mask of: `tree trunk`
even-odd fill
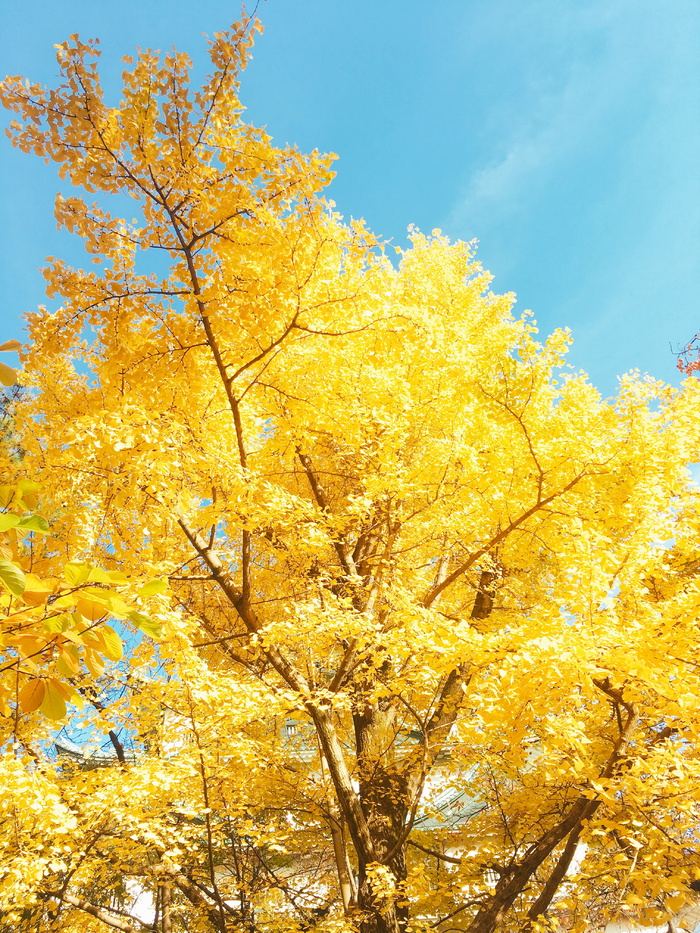
[[[386,760],[387,737],[391,734],[395,711],[389,703],[380,701],[355,713],[354,721],[359,770],[360,802],[375,849],[376,859],[375,864],[359,859],[358,907],[361,912],[360,933],[403,933],[407,926],[408,910],[402,890],[406,877],[405,832],[410,803],[408,796],[408,787],[405,774]]]
[[[171,904],[171,886],[169,880],[162,883],[161,887],[162,909],[162,933],[172,933]]]
[[[347,915],[356,902],[356,892],[349,864],[346,846],[341,822],[331,815],[329,822],[335,857],[344,912]]]

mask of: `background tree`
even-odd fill
[[[98,198],[57,197],[57,222],[80,236],[99,270],[74,269],[55,259],[45,272],[57,309],[27,316],[33,348],[25,357],[24,460],[62,510],[54,524],[67,556],[169,581],[170,592],[147,595],[165,637],[158,651],[176,676],[155,676],[146,641],[135,650],[133,699],[99,715],[124,718],[143,739],[143,758],[108,776],[39,766],[16,781],[45,781],[67,814],[59,827],[41,810],[42,827],[22,825],[18,837],[40,839],[49,859],[28,876],[24,850],[11,871],[24,879],[9,908],[12,915],[44,899],[76,930],[144,927],[116,895],[100,908],[83,893],[134,878],[155,893],[162,930],[355,929],[369,933],[431,928],[485,931],[529,926],[568,904],[576,927],[626,914],[665,919],[691,896],[698,787],[697,581],[693,572],[699,505],[685,465],[697,457],[698,391],[628,376],[616,400],[604,402],[582,374],[561,370],[569,336],[559,331],[541,345],[529,316],[511,317],[512,296],[495,296],[469,245],[415,232],[396,269],[361,223],[343,224],[319,195],[330,177],[329,157],[273,147],[266,134],[244,123],[236,88],[257,23],[247,19],[211,41],[212,75],[192,94],[186,55],[144,52],[128,65],[120,107],[105,105],[91,47],[74,37],[57,50],[63,82],[55,91],[7,78],[2,101],[22,117],[12,127],[15,145],[57,162],[62,177]],[[471,801],[471,819],[449,820],[440,801]],[[26,817],[20,789],[12,805]]]
[[[696,334],[688,343],[678,355],[678,367],[680,371],[689,375],[700,369],[700,335]]]

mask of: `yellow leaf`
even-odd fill
[[[56,663],[56,667],[59,673],[66,677],[69,677],[78,672],[80,668],[78,649],[72,645],[63,645],[60,650],[60,654]]]
[[[104,624],[96,631],[103,645],[103,653],[109,660],[116,661],[120,660],[123,654],[123,648],[121,640],[115,631],[108,625]]]
[[[6,387],[10,387],[16,384],[17,378],[16,371],[2,362],[0,362],[0,383]]]
[[[104,664],[98,653],[97,653],[92,649],[86,647],[84,657],[85,663],[90,673],[95,677],[100,677],[104,672]]]
[[[76,608],[84,618],[90,621],[96,621],[103,617],[106,613],[105,606],[97,602],[78,596],[76,599]]]
[[[79,586],[87,581],[89,578],[92,568],[89,564],[81,562],[74,562],[66,565],[64,571],[64,577],[67,583],[73,586]]]
[[[64,693],[59,682],[54,679],[48,679],[45,683],[45,695],[40,707],[41,712],[50,719],[55,720],[60,720],[66,717],[66,702]]]
[[[32,712],[38,709],[41,705],[45,696],[45,684],[43,680],[36,679],[31,680],[22,687],[18,695],[18,701],[21,709],[26,712]]]

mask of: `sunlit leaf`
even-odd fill
[[[18,701],[21,709],[26,712],[32,712],[38,709],[41,705],[45,696],[45,681],[38,679],[27,681],[18,693]]]
[[[99,654],[95,650],[86,647],[84,655],[85,664],[91,674],[95,677],[100,677],[104,672],[104,664]]]
[[[25,577],[23,571],[13,563],[0,558],[0,580],[8,591],[16,596],[21,596],[25,589]]]
[[[10,528],[17,526],[20,522],[20,516],[13,513],[2,513],[0,516],[0,532],[4,532]]]
[[[168,590],[168,583],[164,580],[155,579],[147,582],[139,591],[139,596],[146,597],[163,593]]]
[[[76,608],[84,618],[90,621],[96,621],[103,617],[106,613],[106,609],[105,605],[97,601],[83,598],[79,595],[76,600]]]
[[[23,516],[18,523],[18,527],[25,530],[43,534],[48,534],[50,529],[48,522],[43,516],[37,515],[32,515],[30,516]]]
[[[0,383],[6,387],[10,387],[16,384],[17,378],[16,371],[2,362],[0,362]]]
[[[56,663],[56,671],[63,676],[68,678],[79,672],[80,666],[79,653],[76,646],[69,644],[65,644],[61,646],[59,658]]]
[[[99,627],[98,633],[104,645],[104,654],[109,660],[116,661],[120,660],[123,654],[123,646],[121,640],[117,634],[110,626],[104,624]]]
[[[158,638],[162,636],[162,629],[159,623],[155,621],[148,616],[135,610],[128,611],[127,617],[135,626],[146,634],[152,637]]]
[[[64,575],[66,582],[72,586],[79,586],[88,581],[92,569],[91,565],[84,563],[70,563],[65,566]]]
[[[45,681],[45,695],[40,707],[41,712],[50,719],[55,720],[62,720],[66,715],[66,698],[59,682],[52,678]]]
[[[91,582],[108,583],[112,583],[112,578],[109,572],[97,567],[91,567],[88,576],[88,580]]]

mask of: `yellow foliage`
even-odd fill
[[[110,923],[85,908],[85,891],[128,913],[123,886],[135,881],[187,929],[351,929],[397,933],[409,922],[488,933],[506,917],[512,929],[566,908],[572,930],[605,923],[624,910],[642,922],[679,908],[690,891],[700,789],[698,639],[698,494],[686,467],[698,459],[698,382],[675,389],[636,373],[623,378],[617,398],[603,400],[584,375],[566,368],[567,330],[540,342],[531,316],[512,317],[513,296],[495,296],[471,246],[414,230],[395,267],[362,223],[344,224],[322,197],[332,157],[280,148],[243,120],[237,85],[257,23],[247,19],[210,42],[213,72],[200,91],[190,91],[186,55],[143,52],[127,66],[120,107],[106,106],[94,64],[96,50],[75,37],[57,49],[63,84],[51,91],[11,78],[2,86],[2,101],[17,113],[13,143],[58,163],[61,176],[98,199],[57,198],[56,221],[80,237],[95,265],[87,272],[53,259],[44,274],[57,309],[28,315],[31,349],[23,354],[25,394],[16,406],[27,470],[41,482],[62,556],[72,560],[56,583],[12,549],[16,527],[5,531],[14,574],[34,573],[18,596],[7,570],[4,622],[21,709],[58,715],[82,660],[95,680],[122,654],[118,634],[98,621],[108,615],[155,633],[145,609],[154,606],[165,637],[157,652],[145,641],[130,653],[117,700],[98,704],[94,728],[130,735],[131,756],[107,768],[30,765],[21,780],[45,782],[56,813],[71,813],[71,838],[43,811],[17,831],[25,849],[8,860],[8,877],[23,878],[6,909],[38,911],[46,925],[59,900],[68,924]],[[135,610],[111,588],[144,577]],[[107,211],[108,195],[129,196],[134,219]],[[25,514],[9,497],[5,515]],[[19,791],[11,804],[27,820]]]

